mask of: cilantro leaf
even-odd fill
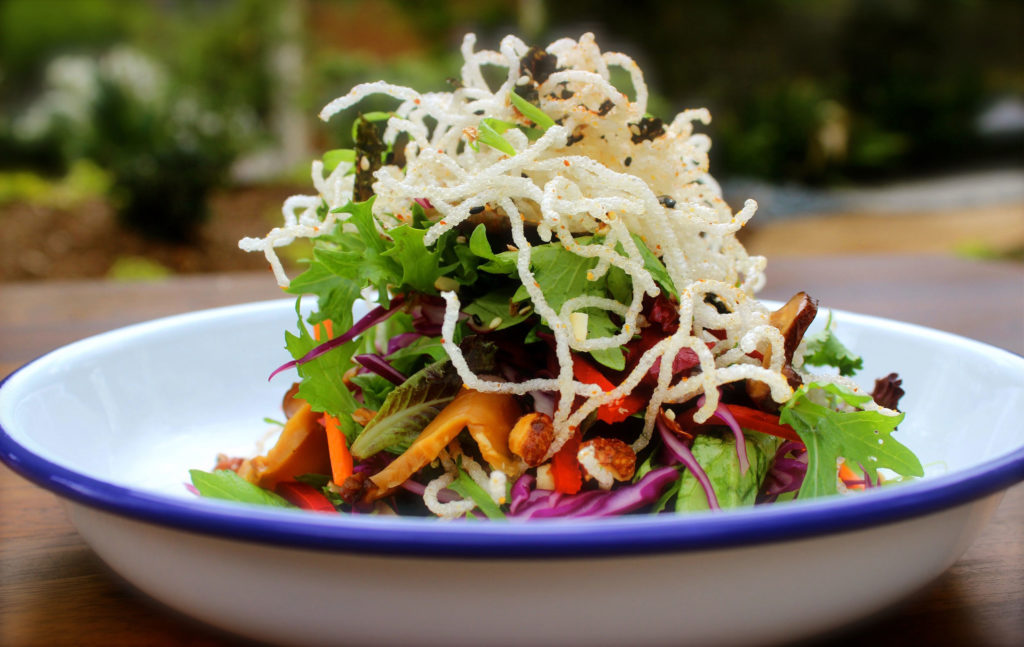
[[[231,470],[217,470],[209,473],[195,468],[189,471],[192,484],[199,492],[201,496],[242,503],[283,507],[294,507],[288,501],[276,494],[247,481]]]
[[[828,321],[823,331],[807,337],[807,342],[804,363],[815,366],[832,366],[839,369],[840,375],[851,376],[863,368],[863,359],[844,346],[834,334],[831,324],[833,316],[830,312]]]
[[[863,468],[873,481],[877,481],[877,468],[890,469],[904,476],[923,476],[923,469],[915,453],[890,436],[905,415],[887,416],[875,411],[840,411],[811,401],[807,394],[813,389],[820,389],[836,401],[857,407],[868,401],[870,396],[857,395],[832,384],[811,383],[801,386],[780,410],[780,422],[792,426],[806,446],[808,455],[807,473],[800,491],[801,499],[837,493],[837,459],[841,457]]]

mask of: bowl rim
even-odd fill
[[[102,510],[131,520],[204,535],[281,547],[352,553],[416,557],[483,558],[618,557],[739,547],[818,537],[903,521],[947,510],[1005,490],[1024,479],[1024,447],[967,468],[894,487],[875,490],[852,497],[834,497],[769,506],[680,515],[649,515],[589,520],[545,520],[541,522],[446,522],[434,519],[321,514],[244,505],[207,499],[181,499],[97,479],[49,461],[21,444],[0,423],[0,461],[27,480],[71,502]],[[0,392],[18,375],[45,357],[106,336],[201,321],[205,319],[294,306],[294,299],[279,299],[193,311],[133,324],[61,346],[23,365],[0,381]],[[947,332],[884,318],[834,310],[846,320],[898,328],[1001,354],[1024,365],[1024,358],[998,347]]]

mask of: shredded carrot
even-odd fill
[[[325,430],[332,472],[332,481],[339,486],[353,473],[353,458],[347,446],[347,440],[341,429],[339,419],[326,413],[319,419]],[[316,340],[321,341],[323,332],[328,340],[333,338],[333,322],[327,319],[322,322],[313,325],[313,333]]]
[[[339,419],[325,413],[321,419],[326,433],[333,481],[336,485],[342,485],[353,472],[353,458],[346,444],[346,438],[340,427]]]
[[[571,437],[553,457],[551,461],[551,472],[555,491],[565,494],[577,494],[582,486],[582,474],[577,455],[581,441],[581,432],[576,429]]]
[[[846,485],[848,489],[857,490],[861,490],[865,489],[864,476],[859,475],[843,461],[839,464],[838,476]]]
[[[328,319],[327,319],[322,322],[313,325],[313,334],[316,341],[322,341],[322,329],[328,340],[333,338],[333,321]]]

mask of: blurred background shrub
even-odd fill
[[[1024,4],[1013,0],[716,0],[603,2],[555,0],[194,0],[6,0],[0,4],[0,170],[61,178],[82,159],[109,176],[107,194],[124,224],[147,235],[186,241],[206,216],[209,191],[227,183],[300,181],[314,152],[348,144],[352,113],[323,124],[314,117],[322,106],[357,83],[383,78],[423,90],[444,90],[461,65],[457,48],[465,31],[476,31],[481,47],[495,48],[503,34],[514,33],[535,44],[594,30],[603,49],[625,51],[640,62],[652,90],[651,111],[665,116],[687,107],[706,106],[712,110],[713,171],[722,178],[747,177],[780,184],[829,187],[991,167],[1021,166],[1024,147],[1024,71],[1021,40]],[[390,108],[388,100],[374,97],[360,106],[362,112]]]

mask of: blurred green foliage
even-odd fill
[[[1012,0],[695,0],[680,2],[633,0],[629,4],[564,0],[547,3],[549,38],[592,29],[603,47],[628,52],[639,61],[654,92],[662,94],[673,110],[704,105],[712,111],[713,171],[725,175],[750,175],[775,181],[833,183],[954,170],[995,162],[1021,164],[1024,145],[1021,132],[1002,138],[986,138],[976,128],[979,114],[999,98],[1024,99],[1023,3]]]
[[[110,186],[109,174],[88,160],[76,160],[70,167],[65,176],[51,179],[34,172],[26,170],[0,171],[0,205],[16,202],[42,206],[70,207],[89,199],[101,198],[108,194]]]
[[[8,0],[0,5],[0,106],[8,117],[0,120],[0,166],[27,167],[58,175],[79,159],[90,159],[111,174],[110,194],[122,223],[141,233],[168,240],[187,240],[206,217],[208,192],[223,183],[236,156],[264,136],[261,121],[268,115],[271,93],[266,66],[258,63],[272,44],[274,1],[254,0],[226,3],[180,2],[170,12],[155,3],[126,3],[113,0],[81,0],[74,2]]]
[[[282,137],[274,124],[284,103],[298,108],[312,125],[321,106],[359,82],[383,79],[429,91],[448,90],[462,63],[457,49],[465,31],[477,32],[480,47],[495,48],[504,34],[515,33],[538,45],[593,30],[602,48],[630,53],[644,69],[651,92],[650,112],[666,117],[683,108],[705,106],[712,110],[713,171],[720,176],[749,175],[773,181],[831,184],[951,170],[996,162],[1021,164],[1021,132],[1000,138],[983,137],[975,124],[980,113],[1000,97],[1024,97],[1021,34],[1024,4],[1011,0],[633,0],[628,3],[581,0],[336,0],[175,0],[127,2],[116,0],[5,0],[0,3],[0,168],[27,168],[61,176],[75,159],[89,158],[109,172],[112,195],[126,224],[159,237],[186,239],[204,217],[207,192],[223,182],[237,157]],[[115,51],[130,51],[151,64],[160,80],[154,101],[118,75],[103,73],[103,61]],[[298,45],[303,60],[287,96],[281,92],[280,45],[288,39],[288,11],[299,14]],[[349,145],[353,110],[312,128],[314,151]],[[77,107],[63,94],[47,105],[45,96],[58,84],[74,86],[90,64],[96,81]],[[391,109],[395,102],[374,96],[357,107],[362,112]],[[370,15],[369,35],[345,22],[358,15]],[[92,61],[77,72],[67,61]]]

